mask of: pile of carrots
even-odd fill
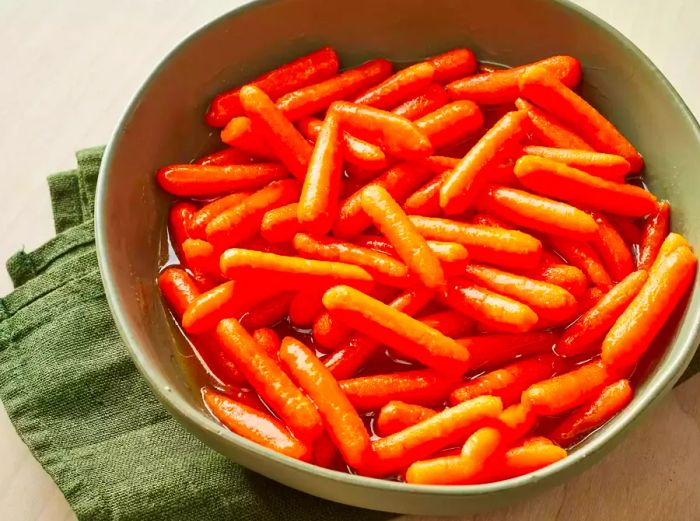
[[[157,181],[165,191],[182,199],[171,207],[168,232],[179,263],[163,269],[159,281],[161,292],[213,379],[201,392],[210,412],[235,433],[288,456],[331,468],[425,484],[467,484],[501,480],[527,473],[565,458],[567,450],[626,406],[633,394],[629,376],[693,283],[697,260],[685,238],[670,231],[670,206],[638,185],[644,159],[616,127],[573,90],[581,79],[581,65],[574,57],[556,56],[508,70],[480,66],[469,49],[455,49],[395,72],[390,62],[379,58],[340,73],[336,51],[324,47],[213,99],[205,118],[228,147],[189,164],[168,165],[157,172]]]

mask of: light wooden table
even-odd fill
[[[110,2],[106,0],[0,0],[0,61],[3,65],[0,84],[0,156],[3,162],[0,177],[0,198],[4,227],[0,236],[0,259],[6,259],[21,246],[32,249],[53,236],[46,178],[47,173],[74,167],[73,150],[106,142],[124,106],[158,60],[191,30],[242,2],[229,0],[163,0]],[[599,465],[575,479],[543,495],[504,511],[471,518],[479,521],[503,519],[522,520],[700,520],[700,487],[696,481],[700,462],[700,377],[696,377],[671,393],[641,427]],[[645,51],[674,84],[696,115],[700,115],[700,41],[700,3],[696,0],[578,0],[581,4],[614,25]],[[19,521],[76,519],[63,496],[21,442],[0,405],[0,519]],[[0,278],[0,295],[12,289],[4,270]]]

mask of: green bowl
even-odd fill
[[[325,45],[335,46],[345,67],[380,55],[397,62],[410,62],[454,47],[469,46],[481,60],[510,65],[526,63],[557,53],[577,56],[584,65],[583,95],[612,120],[646,157],[646,182],[656,194],[673,202],[673,229],[683,233],[696,248],[700,243],[700,186],[697,181],[697,162],[700,157],[700,129],[682,100],[654,65],[627,39],[600,19],[568,2],[549,0],[500,0],[478,1],[432,0],[355,0],[346,3],[321,0],[256,1],[217,19],[191,35],[164,59],[136,94],[115,131],[104,157],[97,193],[96,221],[98,254],[106,291],[117,325],[137,366],[166,408],[199,439],[232,460],[291,487],[327,499],[373,509],[412,514],[457,515],[499,507],[561,483],[599,459],[622,438],[679,378],[697,348],[700,299],[697,282],[685,312],[662,338],[667,347],[644,376],[630,405],[561,461],[529,475],[497,483],[468,486],[420,486],[356,476],[324,469],[280,455],[227,431],[208,414],[200,401],[196,381],[183,368],[178,353],[187,353],[187,346],[163,305],[155,282],[164,249],[166,213],[170,200],[154,183],[154,171],[165,164],[186,162],[217,148],[218,133],[203,125],[202,116],[211,97],[290,59]]]

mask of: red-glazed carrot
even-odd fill
[[[446,104],[449,100],[446,90],[440,84],[431,84],[416,96],[391,109],[393,113],[413,121],[436,110]]]
[[[430,63],[421,62],[401,70],[388,78],[378,85],[371,87],[353,100],[356,103],[387,110],[416,95],[429,85],[433,80],[435,69]]]
[[[218,323],[221,319],[234,314],[231,308],[231,303],[234,298],[234,287],[235,283],[232,281],[228,281],[200,295],[190,304],[183,315],[183,326],[187,332],[194,333],[200,333],[215,328]]]
[[[157,173],[157,180],[162,189],[171,194],[183,197],[205,197],[230,192],[252,189],[261,187],[272,181],[285,178],[289,175],[287,169],[280,164],[272,163],[260,163],[256,164],[250,164],[219,166],[207,166],[190,164],[172,165],[162,168]]]
[[[522,393],[522,403],[530,407],[537,413],[541,415],[556,415],[571,409],[592,399],[610,380],[613,375],[609,369],[599,360],[580,366],[568,372],[534,384]]]
[[[274,181],[267,186],[255,192],[233,208],[228,209],[212,219],[205,228],[207,240],[218,247],[224,247],[233,246],[253,237],[259,232],[264,214],[270,210],[290,203],[298,198],[300,186],[295,180],[288,180]]]
[[[614,281],[620,281],[628,275],[634,270],[634,261],[632,253],[622,237],[605,216],[599,213],[592,213],[593,216],[598,226],[598,233],[592,242],[593,247],[599,255],[604,265]]]
[[[512,103],[517,99],[520,93],[518,85],[519,80],[527,69],[533,65],[538,65],[570,87],[577,85],[581,77],[581,63],[576,59],[569,56],[554,56],[534,63],[508,69],[498,70],[493,72],[478,74],[452,82],[446,86],[448,92],[452,99],[469,99],[481,105],[500,105]]]
[[[452,171],[448,173],[440,189],[440,206],[447,214],[454,214],[461,213],[469,207],[488,181],[487,168],[501,158],[503,151],[519,141],[525,132],[524,123],[527,119],[527,113],[520,111],[513,111],[506,114],[490,129],[476,143]]]
[[[445,172],[438,174],[433,178],[410,195],[406,200],[403,205],[404,210],[411,215],[417,215],[429,217],[437,216],[442,213],[439,196],[440,192],[440,188],[447,177],[448,173],[446,170]]]
[[[588,151],[593,151],[593,148],[574,132],[560,124],[549,115],[526,100],[519,98],[514,103],[519,110],[526,110],[529,116],[535,140],[547,146],[565,149],[570,149]]]
[[[312,151],[312,147],[285,115],[263,91],[254,86],[243,86],[240,91],[240,99],[247,116],[251,119],[253,127],[258,127],[267,144],[274,152],[276,156],[289,170],[295,176],[302,181],[305,177]]]
[[[316,465],[327,468],[334,468],[333,465],[338,462],[339,453],[335,445],[328,434],[325,432],[315,440],[313,450],[313,457],[312,462]]]
[[[237,205],[250,195],[250,192],[238,192],[217,199],[207,204],[195,212],[190,221],[187,228],[190,238],[201,239],[206,238],[206,226],[212,219],[224,211]]]
[[[571,205],[529,193],[522,190],[501,186],[491,185],[482,195],[478,202],[477,207],[481,210],[518,225],[544,232],[583,239],[592,239],[597,232],[597,225],[591,216]]]
[[[527,146],[523,148],[523,154],[537,156],[556,161],[585,172],[591,175],[615,182],[624,183],[626,174],[630,173],[630,166],[628,161],[621,156],[590,151],[573,149],[555,148],[540,146]]]
[[[342,128],[362,139],[377,144],[388,154],[406,160],[414,160],[429,157],[432,153],[432,146],[428,138],[409,120],[386,111],[349,102],[337,101],[332,104],[329,111],[337,113]]]
[[[437,411],[419,405],[406,403],[398,400],[392,400],[382,407],[374,421],[374,428],[377,434],[382,437],[388,436],[418,423],[435,415]]]
[[[436,174],[441,174],[456,167],[460,160],[459,158],[437,155],[432,155],[420,161],[423,164]]]
[[[589,243],[583,242],[562,237],[550,236],[549,241],[556,250],[571,264],[582,270],[586,275],[592,284],[607,292],[612,286],[612,279],[603,265],[600,259]]]
[[[619,155],[625,158],[630,164],[632,173],[639,171],[643,165],[643,158],[630,142],[617,130],[613,124],[582,98],[548,71],[540,67],[530,67],[519,77],[520,96],[527,99],[540,107],[564,124],[570,127],[598,151]]]
[[[295,294],[290,303],[289,308],[289,318],[292,324],[299,326],[308,326],[312,325],[314,321],[324,310],[321,299],[324,291],[316,289],[302,289]]]
[[[439,260],[446,263],[449,263],[468,260],[469,254],[466,248],[462,245],[455,242],[441,241],[434,241],[428,240],[427,243],[430,249]],[[355,239],[356,243],[389,255],[396,255],[396,252],[391,243],[384,238],[379,236],[361,236]]]
[[[210,389],[204,388],[203,397],[208,408],[216,418],[220,420],[227,428],[239,435],[263,446],[296,459],[308,460],[310,456],[310,448],[292,436],[287,430],[282,423],[266,413],[238,402],[223,394],[218,393]]]
[[[663,259],[667,255],[679,248],[684,246],[693,251],[693,248],[683,236],[671,231],[661,244],[661,247],[650,269],[648,270],[650,274],[655,272]]]
[[[328,433],[344,459],[351,467],[358,468],[371,464],[374,456],[369,436],[361,419],[333,376],[309,348],[299,341],[290,337],[284,337],[279,353],[280,359],[298,384],[317,406]]]
[[[445,219],[416,216],[410,216],[411,221],[421,234],[428,239],[455,242],[461,244],[467,248],[471,259],[495,265],[524,268],[537,266],[540,258],[542,245],[540,241],[529,235],[519,231],[469,224]]]
[[[568,455],[564,449],[554,444],[549,440],[545,438],[530,438],[519,445],[508,450],[496,461],[492,462],[494,468],[489,474],[491,480],[499,480],[506,479],[526,474],[547,466],[564,458]]]
[[[280,207],[271,209],[264,214],[260,226],[260,234],[266,240],[272,243],[277,243],[290,242],[296,234],[302,229],[297,217],[297,203],[295,202]]]
[[[586,404],[575,410],[552,429],[548,435],[555,443],[566,446],[571,444],[579,438],[602,425],[616,414],[629,403],[633,395],[633,390],[628,380],[622,379],[604,388],[593,402]]]
[[[281,368],[235,319],[225,319],[220,322],[217,328],[217,336],[226,354],[231,357],[252,386],[266,403],[292,431],[299,438],[306,441],[311,441],[320,435],[323,430],[322,420],[314,404],[294,384]]]
[[[556,334],[549,332],[531,332],[516,334],[497,334],[468,337],[458,339],[458,342],[468,348],[473,359],[472,371],[483,369],[497,368],[519,356],[526,356],[550,353],[557,339]]]
[[[220,276],[219,267],[219,254],[209,242],[199,239],[194,239],[188,238],[182,244],[182,250],[186,264],[192,270],[199,271],[216,276]]]
[[[536,156],[522,156],[516,163],[514,172],[520,182],[527,188],[539,194],[576,205],[604,211],[614,214],[632,217],[640,217],[654,211],[656,207],[656,198],[649,192],[640,187],[607,180],[592,175],[554,160]]]
[[[391,74],[392,68],[391,63],[383,59],[375,59],[359,66],[345,71],[329,79],[297,90],[284,95],[277,100],[277,105],[285,114],[288,118],[294,121],[306,116],[310,116],[324,110],[335,100],[346,99],[371,86],[381,82]]]
[[[672,312],[683,298],[691,285],[695,275],[697,258],[689,248],[682,246],[663,257],[655,268],[653,267],[648,279],[637,295],[608,332],[602,344],[602,359],[608,365],[620,368],[629,367],[635,364],[646,350],[665,323]]]
[[[182,245],[190,236],[188,229],[193,217],[198,208],[193,204],[188,202],[177,202],[169,209],[168,218],[168,231],[171,244],[180,262],[185,261]]]
[[[431,174],[430,170],[422,165],[411,163],[402,163],[388,170],[365,186],[383,186],[396,201],[401,202],[410,193],[423,183]],[[347,239],[358,235],[371,226],[372,222],[370,218],[362,209],[361,198],[363,188],[360,188],[341,203],[338,217],[333,228],[333,235]]]
[[[288,313],[291,300],[294,294],[290,292],[276,295],[270,299],[263,301],[247,310],[240,318],[240,322],[246,329],[251,330],[275,325],[286,317]]]
[[[315,342],[321,351],[330,351],[335,349],[349,337],[353,330],[341,320],[329,312],[325,310],[314,319],[312,331]]]
[[[229,398],[239,403],[260,411],[267,412],[267,410],[255,391],[247,388],[236,385],[225,385],[221,391]]]
[[[406,314],[363,293],[347,286],[337,286],[330,289],[324,294],[323,301],[326,308],[349,326],[391,347],[409,358],[414,359],[429,367],[448,374],[462,374],[468,367],[469,352],[452,339]]]
[[[439,331],[445,335],[453,338],[463,336],[474,332],[474,322],[460,313],[449,310],[445,310],[418,317],[421,322]]]
[[[426,62],[432,64],[435,69],[434,81],[444,84],[472,74],[477,70],[477,61],[475,56],[472,51],[466,48],[457,48],[434,56],[426,60]]]
[[[542,263],[533,269],[523,271],[527,276],[553,284],[563,288],[573,295],[577,299],[584,294],[588,286],[588,280],[584,272],[576,267],[558,262],[552,263]]]
[[[457,101],[445,105],[415,121],[415,125],[428,137],[434,149],[449,147],[467,138],[483,125],[483,116],[477,105],[468,101]]]
[[[258,160],[275,161],[277,157],[274,152],[268,145],[260,129],[260,124],[254,124],[248,116],[238,116],[229,121],[220,133],[220,138],[222,142],[227,144],[232,147],[238,148],[246,152]]]
[[[273,100],[289,92],[327,79],[335,75],[338,70],[338,58],[334,50],[329,47],[325,47],[308,55],[298,58],[275,69],[248,83],[258,87],[268,94]],[[243,109],[239,97],[239,89],[235,89],[219,95],[213,99],[205,117],[206,124],[216,127],[223,127],[231,118],[243,114]]]
[[[663,201],[658,204],[656,211],[647,218],[639,246],[638,268],[643,269],[649,269],[658,255],[661,245],[669,233],[670,227],[670,206],[668,201]]]
[[[509,229],[513,228],[506,223],[506,222],[491,215],[483,213],[477,213],[472,217],[471,222],[474,224],[478,225],[494,227],[499,228]]]
[[[195,163],[204,166],[222,166],[240,164],[244,164],[252,162],[252,158],[250,154],[242,150],[232,147],[228,147],[219,151],[209,154],[198,159]]]
[[[162,271],[158,278],[159,288],[170,309],[178,320],[180,320],[189,306],[200,294],[200,292],[193,278],[187,272],[180,268],[172,267],[168,267]]]
[[[274,359],[277,358],[279,349],[281,344],[281,340],[275,331],[266,327],[256,328],[252,333],[252,337],[265,351],[268,355]]]

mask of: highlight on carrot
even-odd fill
[[[469,75],[475,73],[477,66],[477,61],[475,56],[472,51],[466,48],[456,48],[434,56],[425,60],[433,66],[435,70],[434,79],[436,82],[444,84]]]
[[[527,333],[481,335],[461,338],[457,341],[466,347],[470,353],[472,371],[497,368],[515,358],[541,354],[550,353],[557,340],[557,335],[552,332],[527,332]]]
[[[298,214],[297,209],[298,203],[294,202],[269,210],[263,214],[260,226],[260,234],[266,240],[272,243],[281,243],[290,242],[296,234],[301,231],[301,225],[298,220]]]
[[[247,190],[259,188],[274,180],[284,179],[289,176],[288,170],[280,164],[272,163],[258,163],[254,164],[228,165],[224,166],[198,165],[189,164],[168,166],[159,170],[157,174],[157,180],[162,189],[174,195],[184,197],[204,197],[213,196],[233,191]]]

